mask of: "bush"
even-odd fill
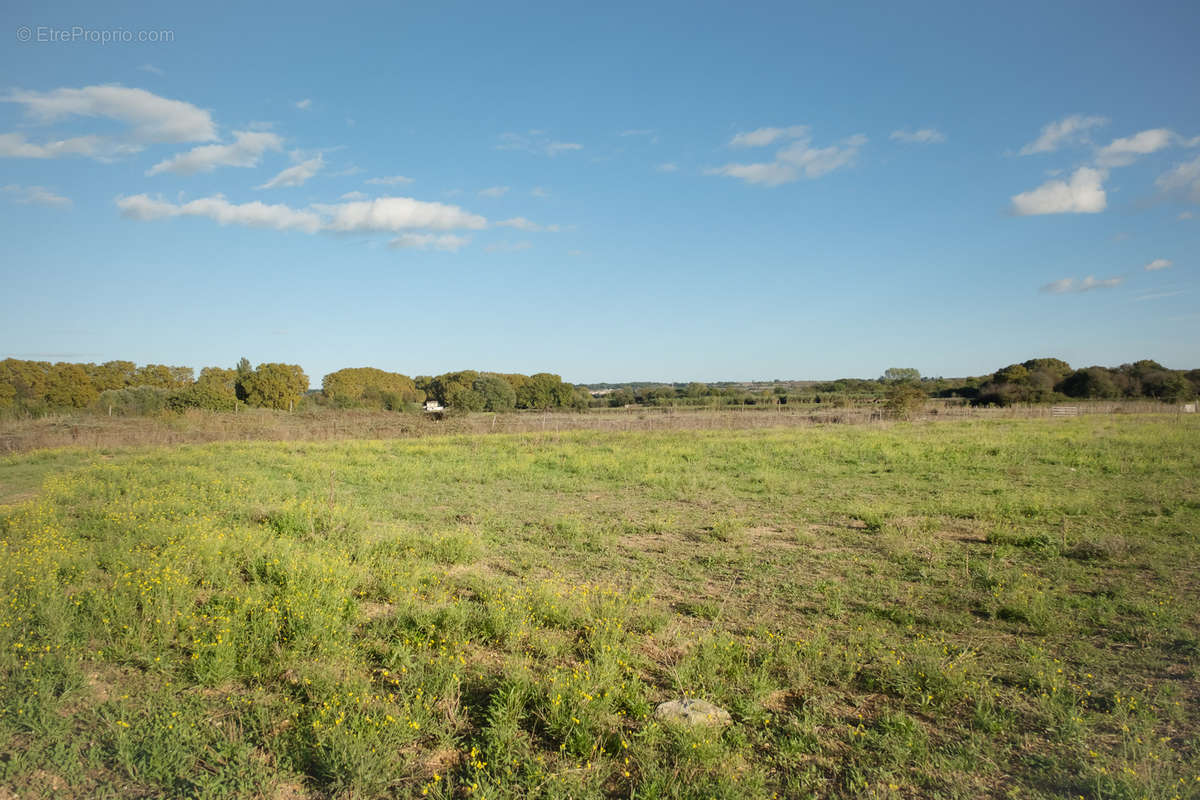
[[[914,383],[897,383],[889,388],[886,395],[886,407],[890,414],[900,419],[909,419],[922,409],[927,398],[926,392]]]
[[[170,391],[163,388],[148,386],[136,386],[138,387],[111,390],[107,390],[101,393],[96,404],[101,413],[123,416],[134,416],[156,414],[167,408],[171,395]]]

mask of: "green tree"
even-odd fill
[[[158,364],[147,364],[137,369],[132,377],[131,386],[148,386],[167,389],[175,388],[175,381],[169,366]]]
[[[278,363],[265,363],[259,365],[253,372],[241,379],[239,385],[245,393],[246,402],[250,405],[281,410],[292,410],[309,386],[308,378],[300,366]]]
[[[443,374],[430,379],[426,392],[444,406],[451,407],[455,404],[451,401],[451,396],[458,397],[460,402],[467,402],[473,405],[476,402],[464,393],[473,391],[472,387],[480,374],[474,370],[462,370]]]
[[[472,387],[474,391],[484,398],[484,410],[496,412],[512,411],[516,405],[516,392],[511,383],[502,376],[491,373],[484,373],[474,382]]]
[[[445,407],[460,411],[473,412],[484,410],[487,401],[483,394],[460,382],[455,381],[448,384],[445,390]]]
[[[927,396],[926,392],[915,383],[908,381],[894,381],[887,391],[886,396],[886,407],[893,416],[902,419],[910,419],[923,409]]]
[[[93,384],[98,391],[104,391],[123,388],[130,385],[136,372],[136,365],[130,361],[111,361],[98,365],[85,365]]]
[[[69,407],[80,408],[90,405],[99,396],[86,371],[80,364],[58,363],[53,366],[47,377],[44,399],[49,406],[61,408]]]
[[[13,359],[0,360],[0,383],[4,383],[12,387],[14,400],[26,402],[43,402],[46,392],[46,382],[52,366],[49,362],[41,362]]]
[[[197,408],[215,411],[229,411],[234,410],[237,400],[236,388],[237,374],[236,370],[214,367],[206,367],[201,370],[200,377],[193,383],[172,393],[167,402],[168,407],[178,411],[187,408]]]
[[[1071,398],[1109,398],[1118,397],[1119,391],[1110,370],[1099,366],[1094,366],[1076,370],[1059,384],[1058,389]]]
[[[556,406],[560,395],[557,390],[562,386],[561,376],[549,373],[538,373],[528,377],[516,391],[517,406],[521,408],[545,410]]]
[[[418,404],[424,401],[425,395],[408,376],[369,367],[343,369],[326,375],[322,382],[322,394],[336,405],[348,406],[362,405],[399,410],[408,404]]]
[[[993,376],[993,381],[998,384],[1027,384],[1029,380],[1029,370],[1022,364],[1012,364],[997,371]]]
[[[608,405],[611,407],[622,407],[634,404],[636,399],[632,390],[626,387],[622,387],[615,390],[607,395]]]
[[[880,381],[889,383],[906,382],[915,382],[920,381],[921,376],[918,370],[914,368],[901,368],[894,367],[886,369]]]

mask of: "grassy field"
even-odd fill
[[[912,425],[622,433],[594,431],[320,443],[222,443],[171,448],[39,451],[0,460],[0,798],[153,797],[383,798],[620,797],[1017,797],[1200,798],[1200,420],[1175,416],[1090,416],[1063,420],[972,420]],[[689,729],[653,720],[656,703],[686,696],[707,699],[732,713],[729,727]]]

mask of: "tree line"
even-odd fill
[[[78,409],[124,415],[200,409],[231,412],[243,406],[287,410],[314,406],[414,411],[430,399],[454,413],[563,409],[579,411],[598,407],[707,405],[711,406],[815,403],[897,402],[897,398],[956,397],[978,405],[1054,402],[1072,399],[1152,399],[1168,402],[1188,401],[1200,394],[1200,370],[1172,370],[1149,358],[1116,367],[1091,366],[1077,369],[1057,358],[1037,358],[1009,365],[987,375],[953,379],[924,377],[914,368],[892,368],[876,379],[847,378],[823,382],[777,381],[752,384],[691,382],[670,384],[649,383],[574,385],[551,373],[524,374],[463,370],[416,378],[371,367],[341,369],[325,376],[320,390],[310,392],[308,378],[299,365],[270,362],[253,367],[245,357],[233,368],[206,366],[196,375],[191,367],[111,361],[102,364],[32,361],[8,358],[0,362],[0,412],[19,415]]]
[[[308,378],[297,364],[263,363],[253,368],[245,357],[234,368],[204,367],[196,377],[191,367],[150,364],[139,367],[130,361],[110,361],[102,364],[32,361],[11,359],[0,360],[0,408],[10,412],[34,414],[71,409],[91,409],[112,414],[147,414],[166,410],[181,411],[191,407],[220,411],[233,411],[240,405],[286,410],[294,408],[308,388]]]
[[[576,386],[549,372],[530,375],[465,370],[415,378],[370,367],[342,369],[325,376],[320,391],[309,391],[309,380],[299,365],[271,362],[253,367],[245,357],[233,368],[213,366],[201,368],[198,377],[190,367],[149,364],[140,367],[130,361],[112,361],[101,364],[34,361],[8,358],[0,362],[0,411],[17,415],[37,415],[55,411],[87,409],[111,415],[137,415],[194,408],[215,411],[236,411],[240,406],[287,410],[316,406],[415,411],[429,398],[454,412],[568,409],[585,410],[591,397],[586,387]]]

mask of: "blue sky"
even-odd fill
[[[8,2],[0,13],[0,226],[5,313],[0,318],[0,357],[232,366],[240,357],[302,364],[313,382],[340,367],[369,365],[416,375],[466,368],[557,373],[572,381],[874,377],[890,366],[914,366],[927,375],[977,375],[1025,358],[1056,355],[1080,366],[1152,357],[1174,368],[1200,367],[1200,263],[1200,5],[1104,3],[732,4],[348,4],[126,5]]]

